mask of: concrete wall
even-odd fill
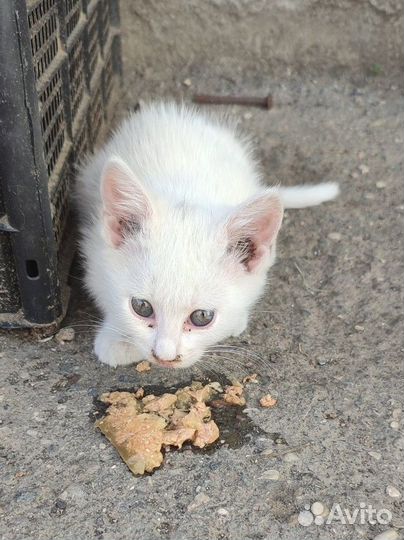
[[[299,75],[306,73],[311,75],[328,74],[336,76],[349,72],[353,77],[376,74],[393,79],[399,77],[403,66],[403,0],[160,0],[121,0],[122,21],[124,32],[124,56],[127,76],[136,78],[140,75],[152,76],[156,81],[168,78],[175,72],[180,77],[216,69],[224,77],[231,77],[236,73],[258,73],[279,77],[287,76],[294,72]]]

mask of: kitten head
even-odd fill
[[[242,332],[246,323],[249,309],[263,291],[266,271],[273,262],[275,255],[275,240],[281,224],[283,209],[279,198],[273,190],[264,190],[248,201],[237,207],[221,208],[190,207],[183,204],[171,205],[148,195],[128,166],[117,158],[109,160],[103,171],[102,188],[103,210],[103,232],[106,243],[108,262],[105,297],[107,298],[104,308],[112,315],[114,327],[119,329],[124,340],[133,343],[143,357],[166,367],[188,367],[199,359],[220,340]]]

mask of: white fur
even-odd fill
[[[186,367],[198,360],[210,346],[231,335],[237,335],[245,329],[250,309],[264,290],[267,270],[274,262],[276,237],[282,218],[281,199],[287,206],[300,207],[330,199],[338,190],[327,185],[310,188],[265,188],[247,142],[235,136],[235,131],[191,109],[171,104],[157,104],[145,108],[127,119],[108,144],[85,164],[78,178],[76,197],[81,216],[81,249],[85,262],[87,287],[104,315],[104,322],[96,337],[94,349],[100,361],[115,366],[152,358],[152,350],[167,362],[181,357],[180,367]],[[131,297],[147,299],[155,310],[155,323],[152,327],[135,315],[130,306]],[[210,327],[196,329],[187,323],[190,313],[197,309],[210,309],[217,313]],[[253,239],[254,251],[249,252],[249,263],[245,262],[237,242],[247,237]],[[137,223],[132,232],[124,232],[125,221]]]
[[[337,183],[330,182],[316,185],[289,187],[279,188],[280,195],[285,209],[291,208],[294,209],[304,208],[310,206],[314,206],[331,200],[337,197],[339,193],[339,187]]]

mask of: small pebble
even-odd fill
[[[283,445],[287,444],[287,443],[284,437],[281,436],[279,437],[274,441],[276,445]]]
[[[227,516],[229,513],[230,512],[226,509],[224,508],[220,508],[217,510],[217,514],[221,516]]]
[[[389,529],[381,533],[374,537],[374,540],[397,540],[399,536],[398,535],[397,531],[394,530],[396,529]]]
[[[318,360],[317,363],[318,365],[322,366],[327,364],[327,360],[323,358],[322,358]]]
[[[65,501],[83,501],[87,498],[87,494],[80,485],[77,485],[74,484],[70,485],[60,494],[59,499]]]
[[[390,485],[386,487],[386,493],[389,497],[394,498],[401,498],[401,492],[394,486]]]
[[[246,112],[243,116],[244,119],[248,120],[252,118],[252,113],[248,112]]]
[[[355,325],[354,328],[357,332],[362,332],[366,329],[361,325]]]
[[[398,408],[394,409],[393,409],[392,413],[392,417],[394,420],[398,420],[400,417],[402,413],[402,410]]]
[[[399,437],[393,442],[393,446],[398,449],[400,450],[404,450],[404,437]]]
[[[334,241],[339,242],[342,238],[342,234],[338,232],[332,232],[328,234],[328,238]]]
[[[386,183],[383,181],[380,181],[376,182],[376,187],[379,189],[384,189],[386,187]]]
[[[190,78],[187,78],[183,81],[183,85],[187,87],[191,87],[192,86],[192,82]]]
[[[374,451],[369,451],[368,454],[372,457],[377,460],[380,460],[381,458],[381,453]]]
[[[358,167],[362,175],[364,175],[368,174],[370,169],[369,168],[367,165],[363,164],[360,164],[362,165],[358,165],[360,166]]]
[[[280,475],[279,471],[278,471],[274,469],[269,469],[262,474],[260,478],[263,479],[268,480],[272,480],[276,481],[279,479]]]
[[[390,427],[394,430],[398,430],[399,428],[399,422],[398,422],[394,420],[390,423]]]
[[[56,341],[58,341],[58,343],[62,343],[69,342],[73,341],[75,337],[75,331],[73,328],[69,327],[65,327],[65,328],[60,329],[58,333],[55,336]]]
[[[187,509],[190,513],[191,512],[196,509],[210,501],[210,497],[204,493],[198,493],[195,497],[193,501],[188,505]]]
[[[244,414],[255,413],[259,411],[259,409],[255,407],[245,407],[241,412]]]
[[[355,179],[357,179],[359,176],[360,175],[356,172],[352,172],[350,176]]]
[[[295,462],[299,460],[299,456],[295,453],[291,452],[284,455],[283,460],[290,463]]]
[[[64,500],[60,499],[56,499],[54,507],[58,510],[64,511],[66,509],[67,505],[67,504]]]
[[[274,450],[270,448],[266,449],[261,452],[261,455],[268,456],[270,456],[274,454]]]

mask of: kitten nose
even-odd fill
[[[176,345],[172,340],[165,338],[160,338],[156,343],[154,349],[152,352],[155,357],[160,360],[169,361],[174,361],[177,357]]]

